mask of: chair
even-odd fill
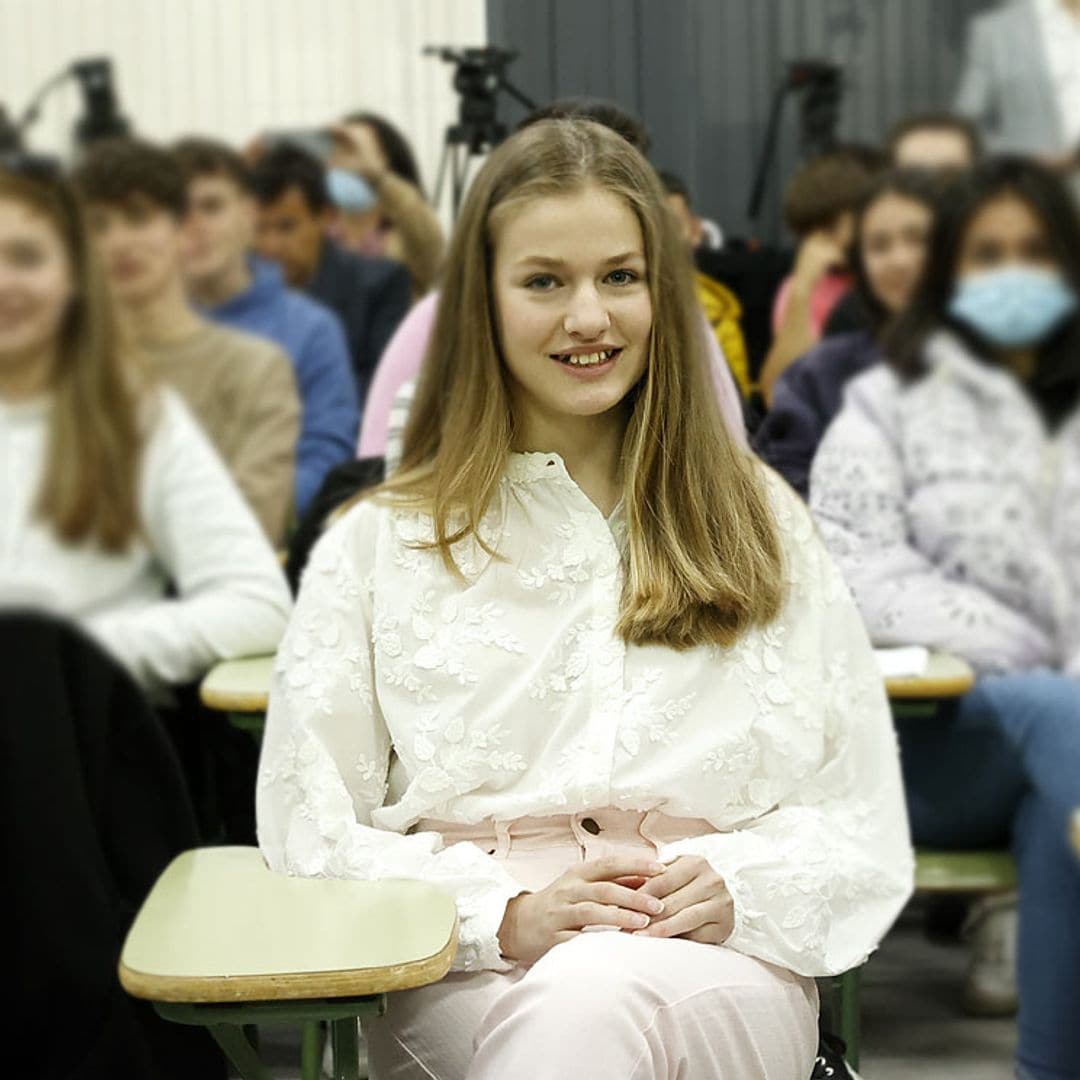
[[[270,871],[256,848],[220,847],[190,850],[177,857],[162,874],[135,919],[120,957],[120,981],[129,994],[152,1002],[159,1016],[176,1023],[206,1027],[245,1080],[269,1080],[270,1076],[244,1032],[245,1025],[285,1022],[304,1024],[304,1078],[318,1077],[318,1023],[330,1024],[335,1080],[359,1080],[357,1018],[381,1013],[387,993],[434,983],[448,972],[458,941],[454,899],[436,887],[420,881],[366,881],[296,878]]]

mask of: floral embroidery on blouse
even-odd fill
[[[880,676],[856,609],[799,501],[774,477],[767,481],[784,548],[791,595],[776,622],[749,632],[730,649],[629,646],[616,636],[626,532],[621,507],[607,520],[585,497],[554,454],[513,455],[481,533],[500,558],[467,539],[454,550],[466,581],[449,574],[437,552],[416,548],[434,532],[429,518],[386,502],[364,501],[338,520],[316,546],[276,666],[258,786],[259,841],[272,867],[289,873],[360,877],[418,876],[447,888],[457,899],[460,931],[457,970],[506,969],[496,935],[507,900],[522,890],[498,860],[471,844],[444,845],[437,834],[411,831],[422,818],[467,823],[616,807],[707,820],[717,831],[663,846],[660,858],[703,855],[725,879],[735,904],[736,924],[729,946],[808,975],[846,970],[874,949],[910,891],[912,864],[895,742]]]

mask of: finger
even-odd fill
[[[586,881],[613,881],[618,878],[630,876],[636,877],[651,878],[665,871],[666,867],[653,858],[646,856],[614,855],[583,862],[576,870],[579,877]]]
[[[663,873],[653,877],[641,887],[641,891],[662,899],[679,889],[683,887],[699,873],[699,865],[695,860],[680,858],[668,865]]]
[[[637,935],[664,938],[689,934],[710,922],[718,922],[723,916],[723,906],[717,901],[711,900],[689,906],[672,916],[652,923],[646,928],[635,931]]]
[[[725,943],[731,932],[731,924],[707,923],[680,936],[688,940],[711,945],[721,945]]]
[[[665,903],[656,898],[610,882],[583,883],[583,900],[618,906],[630,910],[641,912],[654,918],[665,912]]]
[[[641,887],[648,879],[639,875],[631,875],[614,879],[615,883],[635,890]]]
[[[586,901],[572,905],[565,910],[565,916],[559,919],[561,929],[580,929],[586,926],[598,925],[611,926],[628,930],[641,930],[649,926],[649,916],[642,913],[628,910],[615,905],[609,905]]]
[[[715,883],[702,877],[696,877],[685,885],[663,897],[664,911],[665,917],[669,917],[693,905],[717,898],[718,887]]]

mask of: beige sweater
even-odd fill
[[[196,333],[178,342],[142,347],[154,371],[180,393],[217,450],[272,543],[281,546],[292,509],[296,449],[300,426],[300,405],[292,365],[280,348],[258,337],[204,322]]]

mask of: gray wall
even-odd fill
[[[994,5],[992,0],[488,0],[489,41],[521,51],[508,74],[524,93],[541,103],[558,96],[589,95],[614,99],[644,118],[653,138],[653,163],[681,174],[692,188],[699,211],[716,219],[730,235],[758,235],[773,242],[783,236],[778,207],[783,180],[799,161],[797,102],[789,99],[761,220],[755,229],[746,214],[756,158],[763,140],[773,92],[789,59],[823,58],[843,65],[848,83],[839,129],[841,139],[879,142],[893,121],[914,110],[948,106],[959,77],[966,21],[971,14]],[[511,123],[520,118],[525,110],[506,98],[499,114]]]

